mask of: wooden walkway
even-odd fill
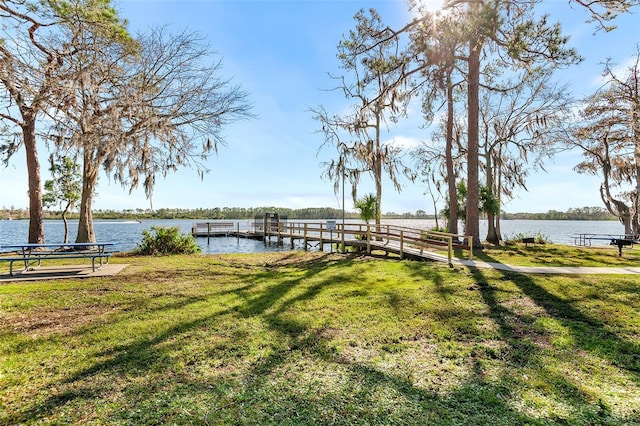
[[[617,267],[525,266],[516,266],[491,262],[473,261],[472,242],[470,237],[384,224],[379,226],[360,224],[347,224],[320,222],[314,222],[302,222],[280,223],[276,226],[256,226],[252,229],[241,231],[237,225],[235,230],[217,230],[210,236],[233,236],[239,238],[249,238],[266,241],[264,243],[282,244],[289,243],[292,249],[296,241],[302,241],[305,249],[314,248],[324,250],[326,245],[334,245],[338,247],[354,247],[367,252],[380,251],[397,254],[402,258],[424,259],[447,263],[451,266],[457,265],[473,268],[486,268],[509,272],[533,274],[640,274],[640,267]],[[468,255],[466,259],[453,258],[453,249],[461,249],[467,251]],[[466,244],[456,243],[463,240]]]
[[[473,258],[471,237],[400,226],[388,225],[337,223],[337,221],[302,221],[273,223],[266,221],[253,223],[250,229],[240,230],[239,224],[228,222],[207,222],[197,223],[192,230],[193,236],[211,238],[222,236],[262,240],[266,243],[288,244],[294,249],[296,241],[301,242],[304,249],[315,248],[323,251],[326,245],[334,245],[339,248],[354,247],[364,252],[382,251],[396,254],[402,258],[408,257],[421,259],[442,260],[442,255],[433,251],[444,252],[449,264],[453,264],[453,249],[462,249],[467,251],[469,261]]]

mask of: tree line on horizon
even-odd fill
[[[253,219],[275,212],[290,219],[303,220],[335,219],[339,221],[342,217],[342,210],[328,207],[320,208],[307,208],[295,209],[276,207],[259,207],[255,208],[233,207],[197,208],[193,209],[175,208],[162,208],[154,210],[141,208],[117,210],[106,209],[98,209],[94,211],[94,218],[101,219],[147,220],[152,219],[166,220],[177,219],[209,220],[226,219]],[[581,208],[569,208],[566,212],[550,210],[545,213],[515,213],[501,212],[502,219],[509,220],[616,220],[616,216],[611,215],[604,207],[583,207]],[[434,215],[421,210],[405,213],[387,212],[382,214],[382,219],[435,219]],[[0,211],[0,218],[7,219],[21,220],[30,218],[28,210],[3,207]],[[44,210],[44,219],[62,219],[63,211]],[[360,219],[360,212],[345,211],[345,219]],[[70,213],[69,219],[78,219],[80,214]],[[441,211],[438,218],[444,217]]]

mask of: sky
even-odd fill
[[[396,28],[410,20],[411,15],[404,0],[117,0],[115,4],[122,18],[128,19],[131,33],[147,31],[150,27],[164,26],[172,32],[195,31],[205,38],[222,62],[222,75],[248,92],[254,119],[233,123],[223,130],[226,145],[207,161],[208,172],[202,180],[194,169],[184,169],[157,180],[151,204],[141,188],[131,192],[104,176],[100,178],[93,209],[114,209],[248,207],[272,206],[289,208],[326,207],[342,208],[342,195],[334,193],[333,184],[322,177],[322,163],[336,156],[330,148],[319,150],[323,137],[310,109],[321,105],[331,112],[345,111],[348,104],[341,94],[332,90],[337,84],[328,75],[341,73],[335,47],[354,26],[353,15],[360,9],[376,8],[385,24]],[[592,93],[602,85],[602,63],[609,58],[622,67],[628,63],[640,41],[639,9],[616,20],[617,29],[609,33],[598,31],[594,23],[584,23],[588,17],[585,11],[575,6],[571,8],[567,0],[543,0],[539,9],[550,14],[551,20],[560,22],[573,47],[584,57],[584,62],[557,73],[558,81],[569,84],[576,98]],[[588,206],[602,206],[598,190],[600,181],[598,177],[579,175],[572,169],[581,159],[580,152],[566,152],[547,162],[544,171],[532,171],[527,181],[528,191],[521,190],[502,209],[508,212],[542,212]],[[422,210],[433,213],[433,203],[424,183],[404,181],[399,194],[385,176],[381,211],[401,213]],[[0,207],[26,208],[28,204],[26,166],[22,149],[6,167],[0,166]],[[416,111],[385,132],[383,138],[411,147],[430,139],[431,130],[424,128],[421,114]],[[47,165],[48,153],[43,143],[40,148],[43,181],[48,178]],[[358,194],[374,192],[372,180],[364,176]],[[348,187],[344,209],[354,210]],[[429,7],[438,7],[436,0]]]

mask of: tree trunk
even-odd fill
[[[493,167],[492,156],[488,145],[488,141],[485,141],[485,153],[484,153],[486,169],[486,178],[485,185],[489,188],[495,188],[494,181]],[[487,211],[487,217],[488,227],[486,239],[489,243],[494,244],[499,244],[499,239],[495,223],[496,221],[496,217],[495,212],[491,211]]]
[[[62,217],[64,225],[64,236],[63,243],[68,243],[69,227],[68,225],[67,214],[70,208],[70,203],[67,203],[62,213]]]
[[[28,175],[29,197],[29,212],[30,216],[28,240],[29,243],[45,243],[43,215],[42,193],[41,182],[40,168],[37,149],[37,144],[35,131],[36,119],[35,113],[31,112],[23,115],[23,124],[22,128],[26,157]]]
[[[379,158],[377,158],[376,165],[376,175],[375,179],[376,195],[376,202],[375,221],[378,229],[381,222],[381,208],[382,186],[382,172],[381,168],[382,168],[381,162]]]
[[[446,133],[445,137],[446,141],[445,156],[446,169],[449,203],[449,216],[447,228],[449,233],[454,234],[458,234],[458,209],[456,189],[456,181],[452,154],[453,146],[454,109],[453,96],[453,86],[451,82],[451,74],[449,73],[447,77],[447,112]]]
[[[92,204],[93,196],[99,172],[98,166],[99,162],[93,162],[89,150],[85,148],[83,162],[83,183],[80,208],[80,213],[76,243],[83,243],[96,242],[96,240],[93,223],[92,210]]]
[[[473,246],[476,248],[483,248],[479,236],[479,170],[478,166],[479,136],[479,94],[481,42],[477,40],[472,40],[469,47],[468,70],[468,137],[467,160],[467,187],[466,226],[465,233],[473,238]]]
[[[436,200],[432,193],[432,199],[434,211],[435,226],[438,231],[440,229],[439,224],[438,213]]]
[[[631,219],[631,215],[627,213],[628,214],[622,214],[619,216],[619,220],[623,225],[624,229],[624,233],[628,235],[632,233]]]
[[[633,232],[636,236],[640,234],[640,100],[638,96],[640,95],[637,90],[634,91],[635,96],[632,96],[632,136],[634,144],[635,176],[635,197],[632,198],[633,213],[633,220],[632,224]]]
[[[604,182],[601,184],[600,191],[601,198],[607,209],[612,215],[616,216],[623,225],[625,234],[629,234],[632,232],[631,217],[631,213],[629,207],[624,202],[617,200],[611,196],[608,185],[608,167],[604,167],[603,170],[604,178]]]
[[[501,234],[501,228],[500,224],[501,218],[501,205],[502,171],[502,161],[501,163],[502,155],[502,148],[501,146],[497,160],[498,163],[497,168],[497,173],[498,173],[496,181],[495,191],[494,193],[498,201],[498,209],[495,220],[496,224],[496,234],[499,242],[503,240]]]
[[[374,176],[376,192],[376,200],[375,221],[377,229],[379,232],[381,220],[381,209],[382,187],[382,157],[380,141],[380,130],[381,122],[380,118],[381,112],[376,113],[375,141],[374,164]]]

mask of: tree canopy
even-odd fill
[[[52,142],[55,150],[77,154],[82,161],[83,184],[80,205],[80,222],[76,242],[94,242],[91,208],[99,173],[102,169],[115,181],[130,189],[142,185],[150,199],[158,175],[164,176],[180,167],[194,167],[201,175],[207,171],[205,160],[225,142],[221,130],[231,122],[251,117],[248,94],[222,76],[220,60],[216,60],[206,40],[194,33],[171,34],[163,28],[154,29],[145,34],[131,36],[109,0],[31,1],[14,1],[0,2],[3,25],[0,47],[0,82],[5,106],[0,111],[9,135],[0,145],[6,160],[21,147],[25,147],[29,177],[30,217],[29,242],[44,242],[44,229],[42,225],[42,192],[37,147],[38,134]],[[46,116],[48,126],[38,125],[36,118]]]

